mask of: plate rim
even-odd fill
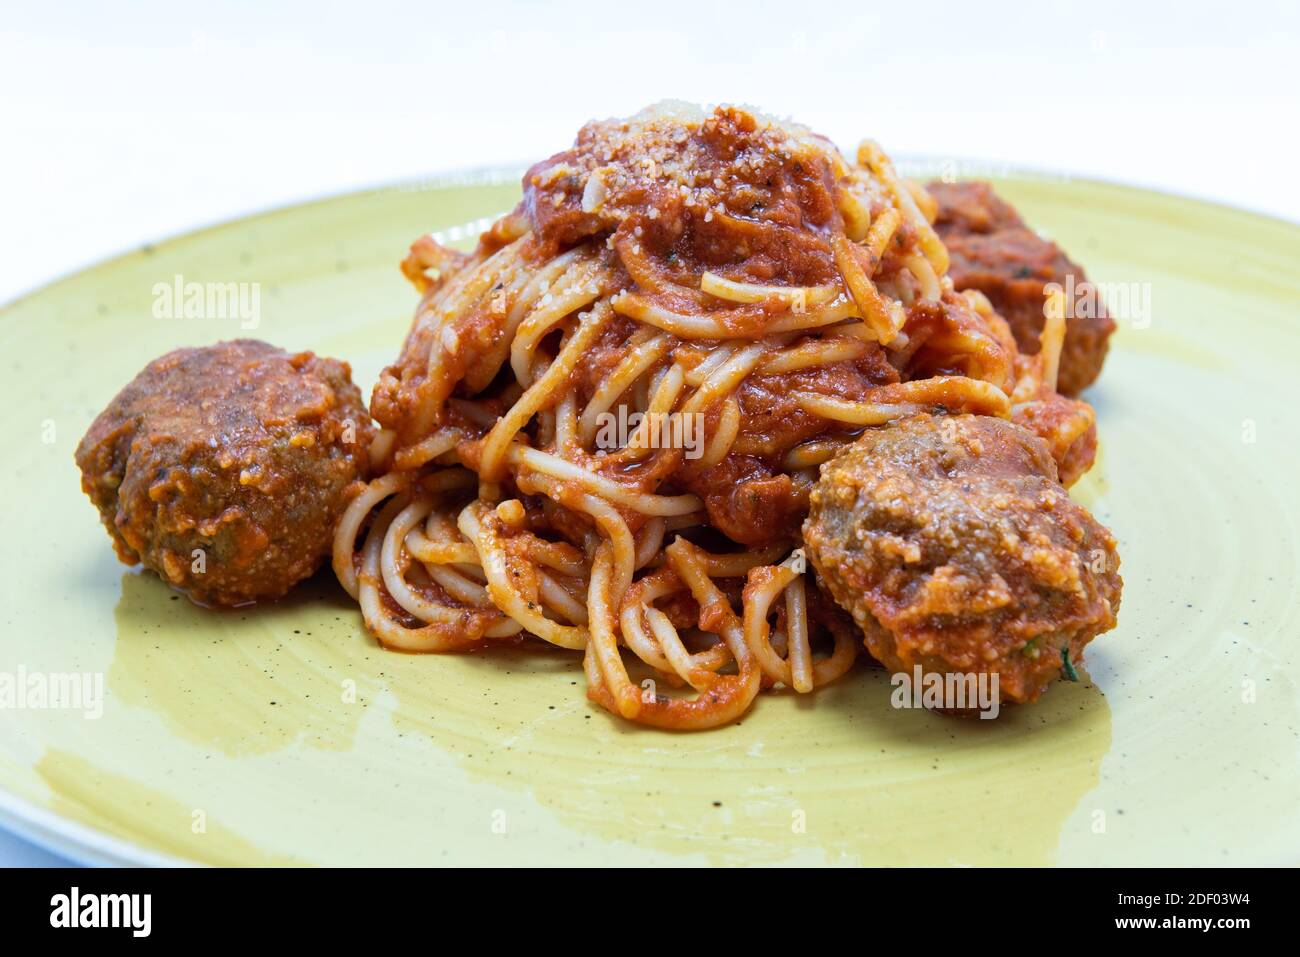
[[[204,866],[202,862],[148,849],[142,845],[39,805],[10,791],[7,787],[0,785],[0,827],[39,848],[64,858],[70,863],[81,866],[182,867]]]
[[[0,320],[10,310],[60,284],[156,246],[194,238],[213,231],[335,201],[367,195],[401,191],[415,192],[473,185],[505,185],[513,182],[529,168],[526,164],[484,164],[439,171],[426,176],[401,178],[327,192],[249,211],[228,218],[202,222],[190,228],[149,239],[73,266],[0,302]],[[1300,221],[1196,194],[1116,178],[1076,173],[1072,169],[999,162],[993,159],[944,154],[900,152],[892,155],[895,165],[953,162],[998,167],[998,174],[956,176],[957,181],[985,179],[1024,180],[1035,182],[1075,183],[1122,189],[1210,207],[1300,231]]]

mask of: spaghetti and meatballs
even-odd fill
[[[407,339],[371,395],[374,432],[343,364],[247,342],[173,353],[148,367],[96,422],[77,452],[84,483],[125,561],[140,560],[199,600],[223,605],[279,595],[310,571],[332,543],[333,569],[379,643],[401,651],[448,652],[540,641],[581,655],[589,699],[621,718],[668,729],[704,729],[736,720],[765,688],[806,693],[844,677],[865,652],[889,667],[996,674],[1006,701],[1030,702],[1114,621],[1121,597],[1114,538],[1065,492],[1096,458],[1096,414],[1073,394],[1098,373],[1109,328],[1080,326],[1050,281],[1076,268],[988,192],[940,190],[937,198],[900,175],[880,146],[864,141],[851,161],[812,130],[734,107],[667,105],[583,127],[572,145],[526,172],[521,204],[490,226],[468,254],[421,237],[401,266],[421,296]],[[203,575],[190,569],[195,548],[212,556]]]
[[[382,644],[406,650],[455,651],[535,638],[582,654],[590,699],[625,719],[678,730],[717,726],[745,712],[761,689],[780,685],[803,693],[846,675],[863,646],[893,667],[913,658],[938,671],[964,667],[1005,672],[1008,700],[1031,701],[1086,641],[1113,625],[1120,591],[1112,540],[1064,492],[1096,456],[1095,417],[1086,403],[1059,395],[1066,312],[1039,284],[1038,321],[1002,316],[991,296],[954,286],[932,196],[900,176],[879,146],[864,142],[852,163],[812,131],[728,106],[709,111],[670,105],[584,127],[573,146],[527,171],[522,204],[492,225],[469,255],[420,238],[402,268],[423,295],[402,353],[377,384],[371,408],[382,429],[373,456],[379,476],[348,509],[335,542],[334,568]],[[898,547],[920,549],[922,564],[893,575],[848,538],[858,486],[879,459],[889,481],[934,464],[933,431],[957,422],[967,479],[918,473],[897,518],[924,522]],[[907,619],[908,573],[929,567],[938,590],[949,566],[967,578],[947,581],[946,616]],[[650,441],[647,422],[700,422],[699,456]],[[631,412],[642,424],[614,445],[602,444],[601,418]],[[1099,577],[1076,566],[1094,548],[1108,564]],[[1000,551],[979,550],[997,534]]]

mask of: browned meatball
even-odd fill
[[[142,563],[201,604],[232,605],[279,597],[314,571],[330,550],[333,529],[346,503],[360,489],[368,471],[368,447],[375,431],[345,362],[304,353],[290,354],[260,341],[239,340],[202,348],[176,350],[148,364],[95,420],[75,451],[84,490],[98,509],[120,559],[127,564]]]
[[[949,274],[957,290],[979,289],[1007,321],[1021,351],[1032,354],[1039,350],[1038,336],[1044,321],[1045,287],[1052,282],[1067,286],[1067,277],[1072,275],[1075,289],[1087,280],[1083,268],[1072,262],[1056,244],[1043,239],[1025,225],[1019,214],[984,182],[947,183],[935,181],[926,186],[938,205],[935,227],[950,253]],[[1065,395],[1076,395],[1098,378],[1115,324],[1098,301],[1095,316],[1077,300],[1067,306],[1067,328],[1058,375],[1058,390]]]
[[[891,670],[910,673],[917,664],[927,673],[997,674],[1002,701],[1032,702],[1064,668],[1063,652],[1077,663],[1087,642],[1115,625],[1121,590],[1114,537],[1066,494],[1046,443],[1018,425],[993,417],[920,415],[865,433],[853,446],[823,467],[803,530],[807,552],[823,583],[863,630],[868,651]]]

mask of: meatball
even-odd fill
[[[864,631],[867,650],[890,670],[910,673],[918,664],[925,673],[996,674],[1002,701],[1031,702],[1070,664],[1079,661],[1086,642],[1115,626],[1121,588],[1114,537],[1070,498],[1057,480],[1057,468],[1045,441],[1012,422],[991,417],[918,415],[866,433],[850,448],[824,466],[803,529],[807,554],[825,587]]]
[[[263,342],[240,339],[207,347],[176,350],[148,364],[94,421],[75,451],[82,487],[100,513],[119,558],[126,564],[141,563],[200,604],[234,605],[279,597],[316,570],[330,550],[333,529],[347,502],[363,487],[374,429],[346,363],[305,352],[291,354]]]
[[[1044,322],[1045,287],[1052,282],[1069,289],[1066,278],[1072,276],[1075,290],[1087,281],[1083,268],[1072,262],[1059,247],[1030,230],[1015,210],[983,182],[930,183],[927,188],[937,203],[935,228],[950,253],[949,275],[958,290],[977,289],[986,295],[998,313],[1006,319],[1021,351],[1032,354],[1039,350],[1038,336]],[[1067,395],[1076,395],[1098,378],[1115,324],[1095,296],[1086,304],[1077,298],[1067,306],[1067,328],[1058,375],[1058,390]]]

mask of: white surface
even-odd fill
[[[21,4],[10,1],[0,27],[0,301],[99,258],[194,226],[300,199],[449,169],[538,158],[562,148],[587,117],[627,113],[659,98],[746,102],[801,120],[845,144],[870,134],[891,151],[1002,160],[1152,185],[1300,219],[1300,185],[1292,174],[1298,101],[1294,57],[1300,34],[1300,5],[1290,2],[1144,4],[1103,0],[1075,3],[910,3],[659,0],[651,5],[499,2],[188,4],[174,2]]]
[[[1293,174],[1300,86],[1293,63],[1300,34],[1300,6],[1292,2],[1141,4],[1131,2],[1030,3],[704,2],[607,3],[429,2],[187,4],[178,2],[23,4],[5,0],[0,44],[0,303],[98,259],[177,232],[296,200],[453,169],[536,159],[565,147],[585,118],[629,113],[659,98],[743,102],[795,117],[849,147],[868,134],[892,152],[956,157],[1068,171],[1202,196],[1300,221],[1300,181]],[[0,864],[40,864],[50,857],[15,839],[2,838]]]
[[[69,866],[67,860],[7,831],[0,831],[0,866],[11,867],[46,867]]]

